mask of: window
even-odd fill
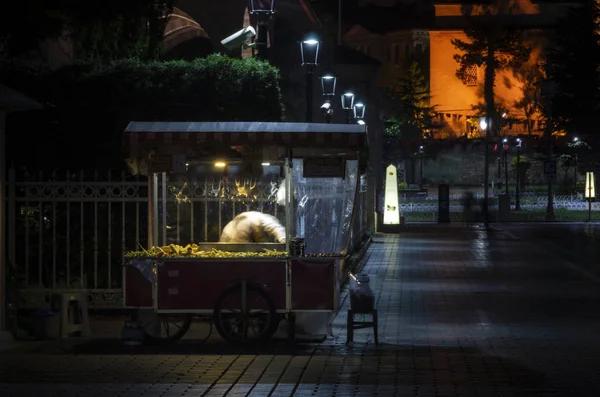
[[[477,86],[477,67],[474,65],[470,65],[472,66],[468,66],[465,72],[465,82],[464,80],[465,85],[470,86]]]

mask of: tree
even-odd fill
[[[484,175],[484,188],[483,213],[485,226],[488,226],[489,152],[488,147],[490,134],[490,130],[497,130],[498,122],[495,106],[494,90],[496,71],[508,68],[515,69],[529,59],[531,49],[525,44],[522,31],[516,28],[509,19],[513,9],[512,3],[508,0],[498,0],[495,5],[482,6],[480,15],[471,15],[473,6],[465,6],[464,10],[470,25],[465,31],[468,40],[453,39],[452,44],[461,52],[454,55],[454,59],[460,64],[456,74],[459,79],[466,81],[469,69],[473,66],[484,66],[484,99],[486,107],[486,118],[488,119],[486,133]]]
[[[557,85],[556,93],[553,99],[553,115],[558,129],[575,134],[584,134],[597,129],[597,115],[600,109],[600,98],[599,94],[600,80],[599,70],[600,60],[600,12],[597,2],[586,0],[571,8],[559,21],[550,32],[548,45],[546,49],[547,66],[548,79],[553,80]]]
[[[61,0],[21,0],[4,2],[0,15],[0,60],[17,57],[27,56],[39,49],[39,44],[42,40],[61,37],[65,23]]]
[[[437,127],[435,107],[430,105],[430,91],[417,60],[412,60],[409,65],[405,77],[399,79],[394,86],[390,87],[387,94],[389,99],[390,115],[385,122],[385,132],[388,137],[387,151],[387,156],[390,161],[398,160],[398,156],[403,159],[410,159],[413,172],[416,153],[415,146],[420,140],[432,137],[433,130]]]
[[[0,58],[31,57],[39,51],[40,43],[47,40],[66,38],[72,42],[74,49],[74,55],[77,60],[109,61],[128,58],[147,60],[155,60],[160,52],[164,30],[167,22],[166,16],[172,12],[174,0],[129,0],[124,2],[117,0],[21,0],[7,3],[0,16]]]
[[[540,110],[539,106],[540,98],[539,99],[540,91],[537,83],[543,79],[543,74],[538,65],[526,65],[516,70],[515,74],[518,80],[522,85],[523,95],[515,104],[515,108],[522,110],[525,116],[524,124],[527,134],[531,137],[533,130],[533,121],[540,116]]]
[[[437,126],[435,119],[436,117],[435,106],[430,106],[431,95],[420,67],[417,61],[412,61],[409,66],[405,77],[398,80],[395,85],[388,90],[388,97],[390,102],[391,112],[391,116],[386,121],[386,133],[391,136],[397,136],[405,140],[417,140],[425,138],[431,138],[433,129]]]
[[[74,45],[74,53],[77,60],[103,61],[111,61],[122,59],[156,60],[159,55],[162,43],[162,39],[168,16],[173,10],[173,0],[129,0],[125,2],[117,0],[87,1],[83,3],[77,0],[65,0],[68,4],[64,11],[66,18],[66,27],[68,34]]]

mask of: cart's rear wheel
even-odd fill
[[[192,318],[191,314],[159,314],[152,311],[136,311],[134,314],[134,319],[144,331],[148,340],[155,342],[170,342],[179,340],[186,334],[190,327]]]
[[[219,297],[216,302],[213,314],[213,320],[216,328],[220,335],[229,343],[242,344],[256,343],[269,339],[276,331],[279,321],[274,304],[268,294],[260,287],[249,283],[235,284],[223,292]]]

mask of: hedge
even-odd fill
[[[284,119],[279,70],[265,62],[252,58],[241,60],[218,55],[213,55],[192,61],[158,61],[146,63],[134,60],[124,60],[107,64],[80,63],[53,69],[45,65],[8,63],[0,67],[0,82],[24,93],[46,105],[46,111],[12,115],[9,119],[9,142],[12,159],[16,164],[37,168],[47,168],[50,163],[59,168],[81,168],[113,166],[121,162],[121,134],[130,120],[195,121],[280,121]],[[40,150],[36,150],[30,142],[35,142]],[[32,140],[32,132],[37,138]]]

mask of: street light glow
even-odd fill
[[[487,130],[488,125],[486,119],[484,118],[480,118],[480,122],[479,124],[481,129],[483,130]]]
[[[214,164],[215,167],[218,168],[222,168],[226,167],[226,163],[222,161],[216,161]]]
[[[364,120],[361,119],[356,122],[360,125],[364,125],[366,124]]]
[[[304,40],[303,43],[310,45],[314,45],[318,44],[318,40],[314,39],[306,39],[308,40]]]

